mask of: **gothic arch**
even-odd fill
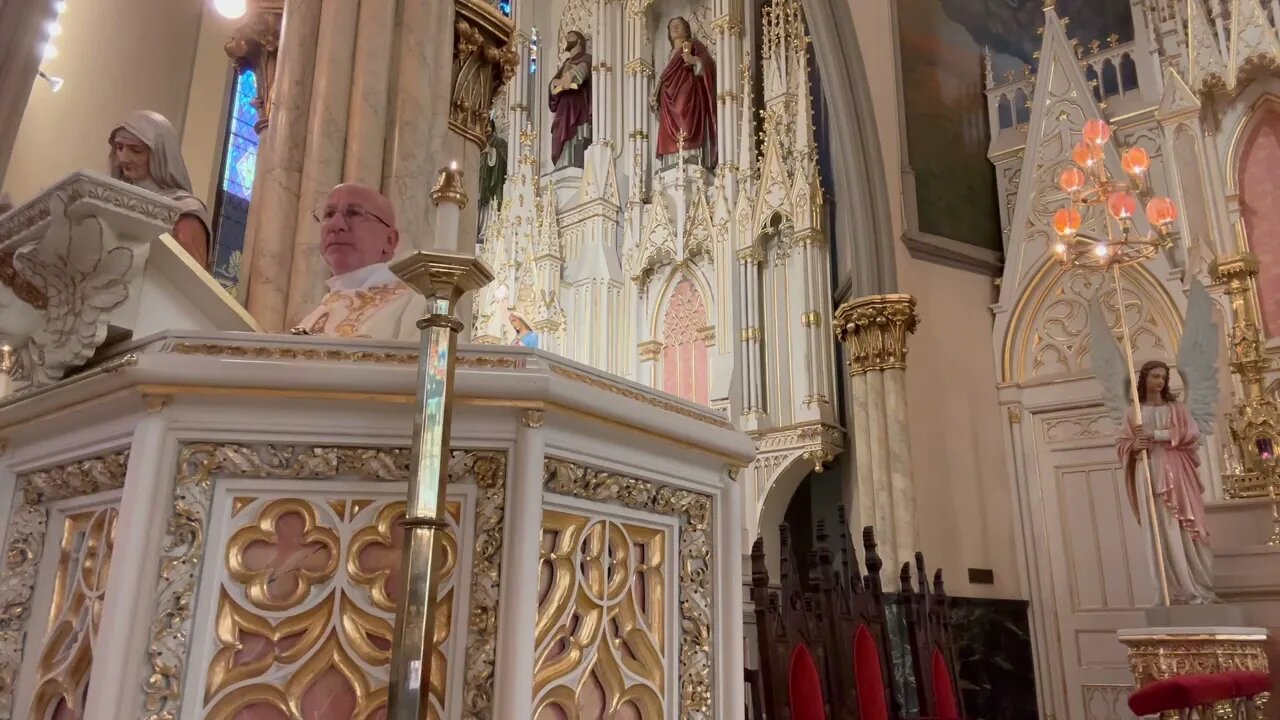
[[[716,304],[711,281],[707,276],[701,263],[696,264],[681,263],[667,265],[657,294],[653,296],[656,300],[650,316],[650,337],[661,340],[663,327],[663,319],[674,288],[683,279],[688,279],[700,295],[707,310],[708,324],[712,323],[716,317]]]
[[[813,463],[801,453],[797,453],[785,461],[785,465],[777,471],[772,482],[751,510],[753,511],[750,520],[754,520],[754,536],[760,536],[764,538],[766,559],[770,566],[770,573],[776,576],[780,554],[780,546],[778,534],[778,525],[782,522],[796,492],[804,480],[813,470]]]
[[[1233,156],[1234,172],[1232,179],[1236,182],[1239,222],[1250,249],[1258,259],[1260,267],[1257,281],[1263,324],[1268,338],[1280,336],[1280,242],[1263,230],[1275,227],[1280,221],[1280,97],[1268,94],[1253,104],[1241,124]]]
[[[1025,385],[1068,377],[1087,376],[1089,350],[1088,307],[1097,292],[1103,292],[1103,305],[1110,321],[1116,322],[1114,286],[1109,276],[1096,270],[1062,267],[1056,261],[1045,260],[1019,299],[1004,340],[1002,358],[1002,382]],[[1124,296],[1136,360],[1157,359],[1173,362],[1183,321],[1180,310],[1161,282],[1148,270],[1139,265],[1123,269]]]
[[[802,0],[824,93],[832,118],[853,119],[832,124],[830,135],[832,162],[833,195],[839,199],[841,212],[837,213],[830,237],[837,253],[838,263],[835,281],[837,300],[895,291],[897,283],[895,247],[887,182],[873,108],[873,100],[848,0]]]
[[[1255,80],[1242,92],[1235,97],[1223,114],[1221,124],[1222,134],[1228,141],[1222,156],[1225,163],[1224,176],[1228,194],[1240,192],[1239,181],[1241,167],[1246,141],[1259,118],[1267,112],[1280,111],[1280,78],[1268,77]]]

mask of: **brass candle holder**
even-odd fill
[[[453,315],[463,294],[481,288],[494,279],[491,269],[474,255],[450,250],[420,251],[390,265],[395,274],[428,299],[427,311],[416,325],[421,329],[410,479],[404,529],[406,536],[401,587],[392,651],[388,709],[388,720],[424,720],[428,717],[430,664],[435,650],[434,623],[439,581],[434,572],[443,551],[442,538],[448,527],[445,512],[449,468],[453,386],[456,366],[457,338],[463,324]],[[466,202],[459,172],[452,166],[442,170],[432,195],[437,205],[437,246],[456,247],[457,213]]]

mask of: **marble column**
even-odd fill
[[[319,227],[312,216],[333,187],[343,181],[344,154],[346,145],[359,5],[349,2],[326,2],[323,7],[315,52],[315,64],[302,173],[299,188],[286,312],[286,327],[291,327],[317,305],[326,290],[324,282],[330,275],[321,253]]]
[[[915,493],[910,464],[905,383],[907,336],[915,331],[919,323],[915,299],[908,294],[869,296],[846,302],[837,309],[834,322],[839,340],[844,344],[850,373],[852,439],[855,445],[855,487],[845,495],[854,499],[858,517],[854,525],[874,525],[883,554],[892,560],[891,567],[910,561],[916,549]]]
[[[259,174],[250,214],[242,281],[249,310],[269,330],[282,331],[313,307],[329,274],[318,251],[319,232],[310,216],[328,191],[339,182],[356,182],[380,189],[395,204],[401,237],[401,254],[435,246],[430,232],[435,215],[427,198],[439,169],[455,161],[463,172],[469,195],[476,195],[483,135],[494,96],[515,70],[513,23],[486,0],[434,2],[283,0],[284,19],[274,77],[267,100],[271,118],[259,155]],[[459,250],[474,247],[479,212],[474,204],[462,213]],[[266,6],[282,0],[258,0]]]
[[[251,238],[246,238],[246,245],[252,245],[251,273],[247,278],[247,308],[265,329],[276,332],[286,329],[286,310],[297,218],[296,214],[307,138],[307,125],[314,72],[314,53],[320,29],[321,3],[314,0],[286,0],[271,111],[271,122],[266,131],[252,205],[258,207],[251,214]]]

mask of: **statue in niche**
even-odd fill
[[[549,92],[549,108],[553,115],[552,132],[552,160],[556,168],[583,166],[585,148],[591,143],[591,71],[592,59],[587,50],[587,39],[580,31],[567,32],[564,51],[568,54],[551,82]]]
[[[670,56],[650,100],[650,109],[658,115],[657,155],[661,159],[673,158],[678,163],[691,156],[708,169],[715,167],[717,138],[715,61],[704,44],[694,37],[688,21],[683,17],[676,17],[667,22],[668,37],[671,48]]]
[[[192,185],[182,156],[178,134],[168,119],[153,111],[136,111],[112,129],[109,135],[109,164],[111,177],[160,195],[178,204],[181,213],[172,230],[172,235],[202,268],[208,269],[211,255],[211,221],[205,204],[192,194]]]
[[[1137,393],[1141,412],[1138,418],[1132,408],[1127,363],[1096,300],[1090,312],[1091,365],[1103,389],[1103,398],[1113,420],[1122,428],[1115,444],[1124,469],[1130,504],[1145,532],[1148,557],[1158,589],[1155,543],[1150,516],[1153,504],[1157,516],[1154,528],[1162,540],[1164,569],[1171,604],[1208,604],[1218,602],[1212,579],[1212,553],[1208,545],[1199,452],[1203,437],[1212,433],[1219,395],[1217,364],[1219,335],[1213,319],[1212,300],[1198,281],[1192,284],[1177,361],[1187,399],[1182,403],[1170,389],[1170,367],[1159,359],[1145,362],[1136,375]],[[1141,473],[1149,473],[1150,485],[1140,481]]]

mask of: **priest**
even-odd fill
[[[372,188],[355,184],[342,184],[333,189],[320,209],[314,214],[321,236],[321,253],[332,274],[327,282],[329,290],[318,305],[291,331],[296,334],[387,340],[416,340],[420,335],[415,323],[425,314],[426,299],[392,273],[388,265],[398,245],[399,237],[393,207],[387,198]]]

